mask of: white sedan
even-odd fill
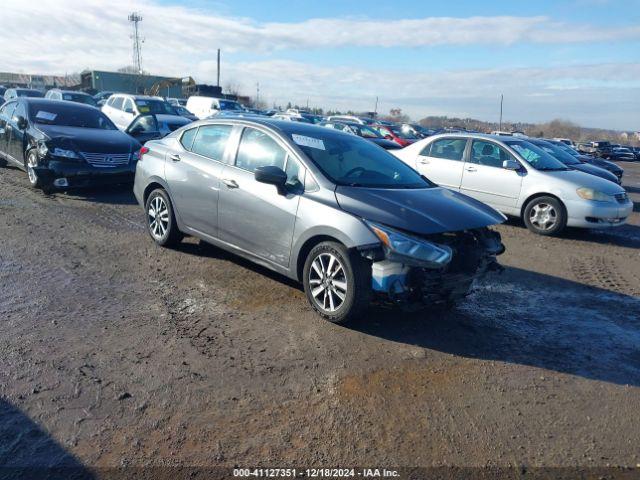
[[[523,218],[526,225],[533,232],[544,235],[559,234],[566,226],[588,228],[603,228],[623,225],[633,210],[633,204],[624,189],[615,183],[569,168],[538,147],[527,141],[526,137],[510,137],[491,135],[462,133],[458,134],[443,134],[429,137],[392,153],[434,182],[444,187],[464,193],[491,206],[507,215]]]

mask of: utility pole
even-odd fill
[[[217,85],[219,88],[220,84],[220,59],[221,53],[220,49],[217,49]]]
[[[503,109],[503,94],[501,94],[500,107],[500,112],[499,127],[499,131],[502,131],[502,127]]]
[[[378,96],[376,96],[375,106],[374,111],[374,118],[377,118],[378,101]]]
[[[255,107],[258,108],[259,108],[260,94],[260,86],[258,81],[256,84],[256,103]]]

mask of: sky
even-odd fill
[[[640,0],[486,0],[426,1],[292,0],[3,0],[0,8],[3,26],[0,30],[0,71],[62,75],[88,69],[116,69],[132,63],[131,28],[126,16],[134,10],[141,14],[143,70],[156,75],[191,76],[199,83],[216,83],[216,49],[222,49],[221,85],[237,85],[243,94],[255,96],[259,82],[261,100],[284,105],[288,102],[339,110],[373,111],[378,96],[378,112],[385,113],[396,107],[416,120],[434,114],[498,121],[500,97],[503,93],[505,121],[542,122],[557,118],[567,119],[588,127],[640,130]]]

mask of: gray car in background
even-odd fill
[[[437,186],[379,146],[353,135],[309,124],[268,119],[216,118],[190,124],[160,140],[145,143],[137,168],[133,192],[144,209],[149,235],[158,245],[175,246],[186,233],[248,259],[302,283],[310,303],[319,314],[333,322],[342,322],[361,313],[373,301],[410,306],[450,306],[468,294],[473,281],[497,265],[494,258],[504,251],[499,234],[486,227],[505,221],[505,217],[487,205],[458,193]]]

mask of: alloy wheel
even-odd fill
[[[554,228],[558,220],[558,215],[555,208],[551,205],[546,203],[538,203],[532,207],[529,216],[530,223],[539,229],[545,231]]]
[[[169,212],[167,204],[161,196],[159,194],[153,198],[149,204],[148,219],[149,228],[152,235],[155,239],[160,240],[165,236],[169,226]]]
[[[344,266],[339,258],[335,255],[331,253],[321,253],[313,260],[309,274],[309,284],[311,291],[311,296],[318,307],[327,312],[334,312],[340,308],[346,299],[348,284]]]
[[[38,166],[37,156],[33,153],[29,153],[27,160],[27,172],[29,180],[32,185],[36,185],[38,181],[38,177],[34,169]]]

